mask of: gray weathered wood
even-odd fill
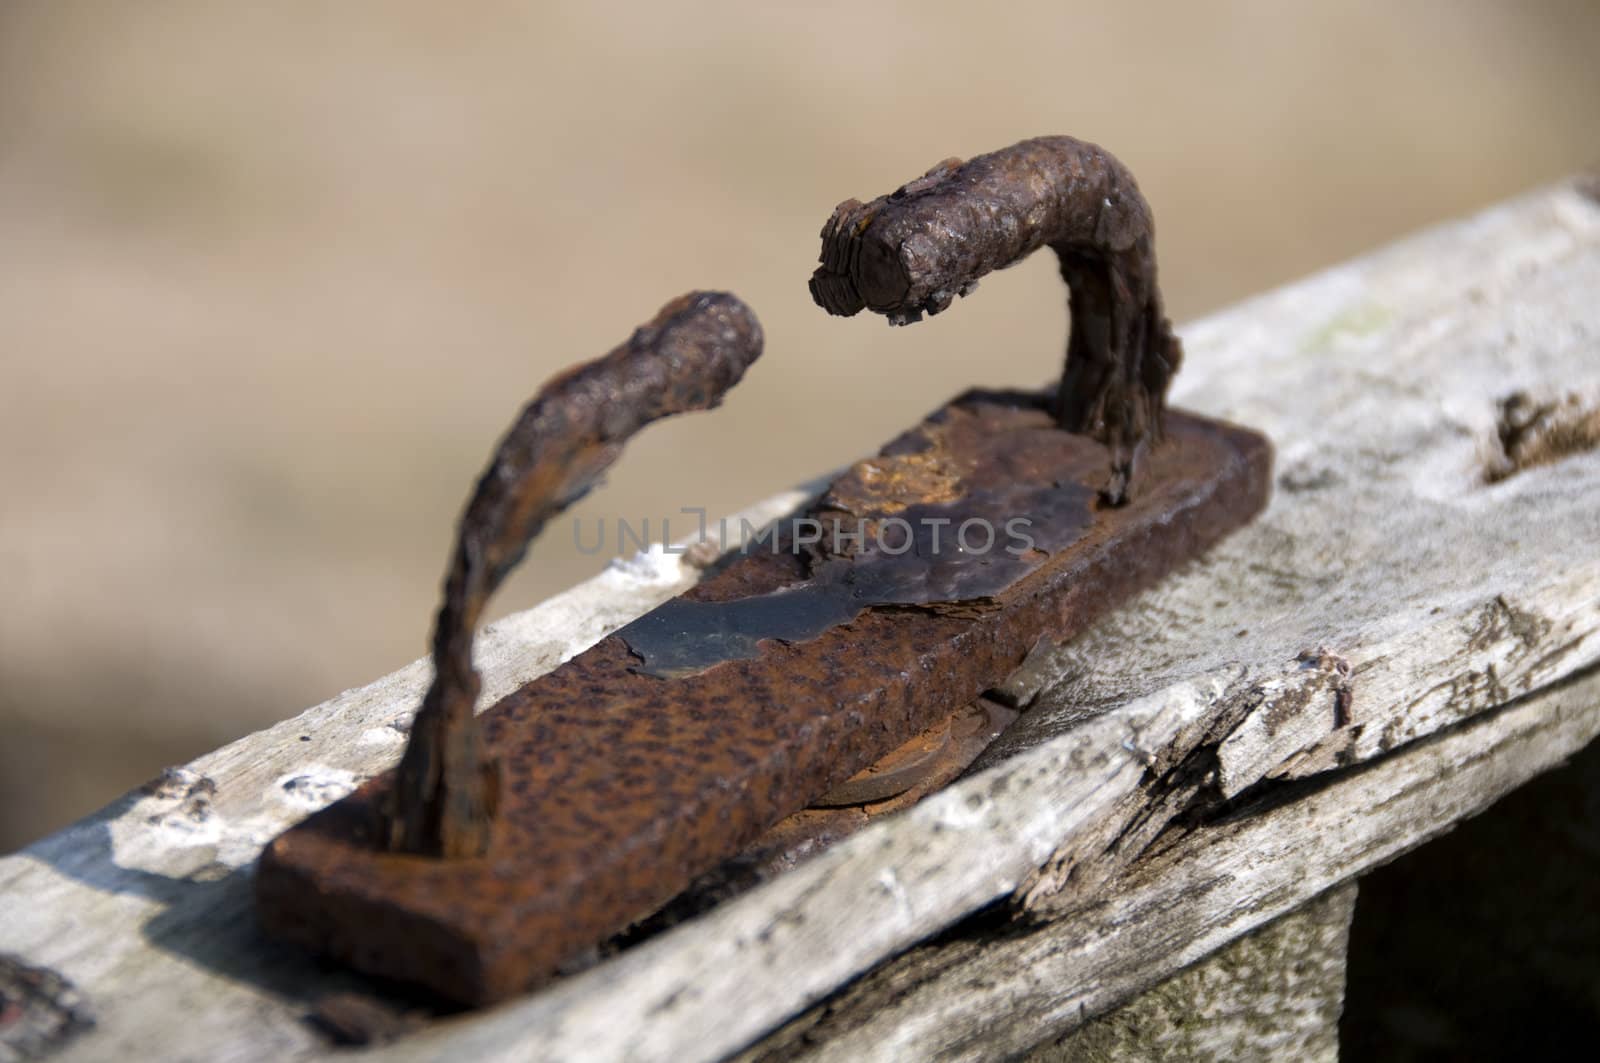
[[[1350,882],[1236,941],[1116,1010],[1082,1026],[1062,1040],[1032,1052],[1029,1063],[1137,1063],[1166,1059],[1197,1063],[1276,1059],[1335,1062],[1339,1057],[1338,1029],[1343,1003],[1350,927],[1358,889]]]
[[[1356,769],[1332,774],[1325,785],[1251,806],[1217,823],[1181,833],[1134,865],[1101,897],[1089,899],[1026,932],[974,933],[913,950],[858,983],[824,1013],[809,1014],[778,1035],[757,1060],[988,1059],[1022,1052],[1132,998],[1218,948],[1344,881],[1429,839],[1583,748],[1600,730],[1600,674],[1594,672]]]
[[[1600,397],[1600,204],[1569,184],[1546,190],[1275,292],[1183,329],[1190,360],[1177,401],[1268,430],[1279,445],[1279,494],[1262,520],[1070,646],[1039,655],[1011,685],[1033,708],[985,759],[985,769],[744,896],[537,995],[432,1027],[381,1051],[394,1057],[714,1059],[740,1050],[870,970],[825,1016],[814,1012],[762,1051],[838,1057],[982,1057],[1007,1048],[1006,1029],[1055,1038],[1325,889],[1456,821],[1600,732],[1595,679],[1569,680],[1600,659],[1600,454],[1588,452],[1487,484],[1498,399],[1514,389]],[[426,675],[420,663],[224,749],[0,863],[0,948],[70,977],[99,1021],[67,1047],[67,1057],[306,1058],[329,1050],[301,1021],[308,999],[346,981],[257,938],[249,921],[249,866],[265,839],[393,761]],[[693,580],[674,558],[626,565],[491,630],[482,649],[491,695],[532,677]],[[1003,898],[1031,913],[1029,932],[953,934],[932,950],[913,946]],[[1241,802],[1234,819],[1206,820],[1229,795]],[[866,996],[884,979],[900,987],[894,1000]],[[1180,811],[1205,826],[1169,829]]]

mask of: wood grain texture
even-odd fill
[[[1241,1060],[1286,1059],[1335,1063],[1339,1057],[1338,1029],[1343,1003],[1350,928],[1357,895],[1357,885],[1349,882],[1230,944],[1110,1013],[1083,1025],[1065,1038],[1030,1054],[1027,1063],[1147,1063],[1151,1060],[1179,1059],[1192,1063],[1234,1063]]]
[[[1600,675],[1591,673],[1358,768],[1331,774],[1323,783],[1293,783],[1195,829],[1179,831],[1127,869],[1105,893],[1043,921],[1011,921],[998,928],[983,924],[907,952],[784,1029],[747,1060],[984,1059],[1009,1057],[1064,1034],[1151,988],[1181,969],[1327,890],[1435,836],[1578,751],[1600,733]]]
[[[1600,397],[1600,203],[1565,184],[1438,229],[1182,329],[1190,361],[1175,402],[1265,429],[1279,445],[1279,494],[1262,520],[1067,647],[1037,654],[1010,689],[1032,707],[970,777],[706,915],[522,1001],[435,1025],[378,1053],[397,1057],[721,1059],[792,1023],[756,1051],[761,1056],[983,1058],[1055,1038],[1337,883],[1442,830],[1588,742],[1600,729],[1600,609],[1600,454],[1588,451],[1487,484],[1499,400],[1512,390]],[[0,949],[62,972],[78,986],[98,1020],[62,1057],[308,1058],[331,1050],[301,1022],[308,998],[352,983],[257,937],[248,910],[250,862],[268,836],[393,762],[427,676],[420,663],[224,749],[0,863]],[[479,651],[491,696],[533,676],[690,582],[675,563],[622,568],[489,630]]]

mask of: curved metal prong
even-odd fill
[[[600,359],[574,367],[550,381],[524,409],[497,448],[463,513],[433,634],[434,679],[414,720],[384,827],[384,842],[391,850],[445,857],[477,857],[488,848],[498,789],[498,768],[484,753],[474,709],[481,682],[472,662],[473,635],[489,598],[548,521],[589,490],[620,453],[623,443],[646,424],[672,414],[715,407],[761,353],[764,335],[754,313],[739,299],[727,293],[694,292],[672,301],[622,345]]]
[[[1126,499],[1143,449],[1161,438],[1166,391],[1182,360],[1182,347],[1165,316],[1157,278],[1151,211],[1129,170],[1103,149],[1068,136],[1035,138],[965,162],[947,160],[897,191],[864,204],[853,199],[841,203],[822,230],[821,263],[809,282],[815,301],[830,313],[847,316],[866,309],[885,315],[892,324],[908,324],[944,310],[988,273],[1014,264],[1044,245],[1056,251],[1070,295],[1071,327],[1064,370],[1057,397],[1057,419],[1064,429],[1094,437],[1110,449],[1111,475],[1103,494],[1115,505]]]

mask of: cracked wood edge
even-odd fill
[[[1036,918],[1059,918],[1079,901],[1078,887],[1136,859],[1172,816],[1271,778],[1346,771],[1576,672],[1600,655],[1593,542],[1600,461],[1592,452],[1485,486],[1480,478],[1497,398],[1515,387],[1599,392],[1600,204],[1563,184],[1409,240],[1184,329],[1192,363],[1175,396],[1185,405],[1268,429],[1280,448],[1279,496],[1261,520],[1071,645],[1039,654],[1011,691],[1034,705],[986,760],[988,768],[745,896],[541,994],[436,1026],[386,1051],[408,1057],[466,1050],[492,1058],[547,1056],[712,1059],[733,1052],[870,969],[1020,888]],[[301,1023],[308,998],[349,983],[253,933],[248,875],[259,846],[284,826],[392,764],[427,674],[416,665],[210,755],[0,864],[0,948],[62,971],[83,990],[100,1023],[66,1050],[79,1058],[160,1053],[176,1058],[308,1058],[329,1051]],[[672,559],[621,567],[486,632],[482,655],[492,694],[527,680],[693,581]],[[1343,660],[1353,696],[1347,719],[1336,711]],[[1466,797],[1441,778],[1441,805]],[[800,501],[799,493],[770,506],[773,515]]]
[[[742,1063],[775,1063],[779,1060],[978,1060],[1009,1057],[1061,1037],[1212,953],[1340,884],[1436,836],[1579,751],[1600,733],[1600,670],[1592,670],[1551,690],[1537,693],[1368,763],[1317,780],[1278,784],[1221,819],[1177,834],[1126,871],[1111,892],[1047,921],[975,928],[904,954],[740,1058]]]

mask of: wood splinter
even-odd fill
[[[1070,295],[1071,327],[1055,414],[1067,431],[1089,435],[1110,448],[1111,475],[1102,495],[1118,506],[1130,496],[1145,450],[1161,440],[1166,391],[1182,360],[1182,348],[1165,315],[1158,285],[1152,213],[1128,168],[1098,146],[1065,136],[1033,138],[969,161],[950,158],[894,192],[864,204],[851,198],[840,204],[822,230],[821,263],[809,282],[814,300],[831,314],[850,317],[865,308],[886,316],[892,325],[912,323],[947,309],[956,297],[969,294],[985,274],[1016,264],[1044,245],[1055,250]]]
[[[548,382],[522,412],[495,451],[462,516],[434,632],[432,652],[435,675],[413,723],[382,832],[390,850],[451,858],[479,857],[488,849],[499,790],[498,764],[486,756],[474,709],[482,681],[472,662],[473,636],[491,594],[523,556],[546,522],[587,493],[620,454],[623,442],[649,423],[678,413],[714,408],[762,352],[764,336],[752,309],[730,293],[693,292],[669,302],[652,320],[606,356],[572,368]]]

